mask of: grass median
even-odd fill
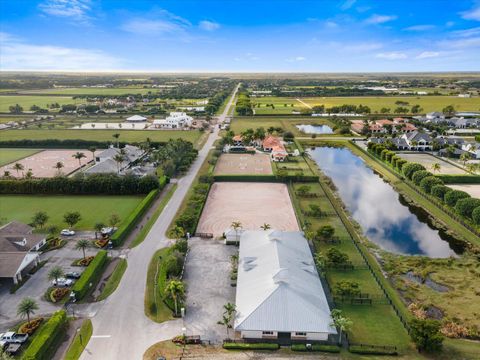
[[[88,343],[90,339],[93,332],[93,327],[90,319],[85,319],[80,328],[76,333],[74,338],[68,349],[66,354],[64,360],[75,360],[79,359],[81,355]]]
[[[114,270],[108,279],[102,291],[97,300],[98,301],[104,300],[114,292],[118,286],[120,282],[123,275],[127,268],[127,259],[120,259],[116,266]]]

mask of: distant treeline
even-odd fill
[[[272,90],[272,96],[285,96],[308,97],[325,96],[332,97],[337,96],[341,97],[362,96],[380,96],[385,94],[383,91],[379,90],[362,89],[356,88],[337,87],[333,88],[321,87],[316,87],[312,88],[297,88],[293,90],[290,87],[288,90],[280,89],[276,89]]]
[[[35,140],[23,139],[21,140],[4,140],[0,141],[0,148],[41,148],[78,149],[94,147],[98,149],[105,149],[114,143],[116,146],[116,141],[98,141],[78,139],[67,139],[63,140],[59,139],[47,139]],[[149,142],[151,147],[158,148],[167,142],[156,142]],[[137,142],[119,142],[120,147],[124,147],[126,144],[135,145],[141,144]]]

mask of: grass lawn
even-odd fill
[[[100,301],[105,299],[109,296],[115,291],[119,284],[123,275],[127,268],[127,259],[120,259],[114,270],[107,281],[100,295],[97,300]]]
[[[30,106],[35,105],[45,109],[47,104],[58,103],[60,106],[66,104],[80,104],[84,102],[82,99],[73,99],[72,97],[60,96],[16,96],[0,96],[0,112],[9,112],[9,107],[18,104],[23,107],[23,111],[30,111]],[[52,111],[59,110],[57,109],[53,109]]]
[[[140,142],[145,141],[148,137],[152,141],[165,142],[171,139],[176,139],[181,138],[189,141],[195,144],[199,140],[201,133],[196,130],[187,131],[177,130],[74,130],[70,129],[62,130],[56,130],[40,129],[28,130],[8,130],[3,133],[3,140],[19,140],[28,139],[32,140],[55,139],[79,139],[97,141],[115,141],[112,135],[116,133],[120,133],[119,141]]]
[[[438,354],[437,360],[438,359],[446,360],[455,359],[474,360],[479,358],[480,350],[480,342],[476,341],[469,340],[453,339],[445,339],[443,344],[443,348],[442,353]]]
[[[66,95],[116,95],[135,94],[139,94],[158,93],[160,89],[154,88],[149,88],[127,87],[120,88],[57,88],[51,89],[31,90],[21,91],[22,94],[43,94]]]
[[[0,151],[0,166],[4,166],[5,165],[16,161],[41,151],[40,149],[19,149],[5,148],[1,148]]]
[[[66,353],[64,360],[75,360],[79,359],[81,355],[88,343],[93,332],[93,327],[90,319],[83,320],[83,322],[79,332],[77,332]]]
[[[63,217],[66,212],[72,211],[76,211],[80,212],[82,219],[75,227],[75,229],[82,230],[92,230],[95,223],[100,222],[108,223],[109,216],[114,213],[118,214],[122,220],[126,218],[142,200],[142,196],[109,196],[89,195],[67,196],[59,195],[55,196],[17,195],[0,195],[0,218],[2,222],[6,222],[14,220],[30,223],[33,215],[38,211],[45,211],[50,217],[46,226],[55,225],[64,229],[67,225],[63,222]]]
[[[172,310],[168,308],[164,302],[162,301],[159,289],[166,287],[166,276],[165,271],[158,271],[158,279],[155,281],[155,276],[157,272],[157,268],[162,268],[162,262],[158,259],[165,258],[171,250],[170,248],[163,248],[154,253],[149,264],[146,282],[146,287],[144,305],[145,315],[154,321],[159,323],[173,319]],[[157,281],[157,287],[154,286]]]

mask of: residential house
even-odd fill
[[[165,119],[156,119],[153,121],[153,125],[155,128],[172,129],[176,129],[187,128],[192,125],[193,118],[189,116],[184,112],[171,112],[169,116]]]
[[[238,272],[236,292],[236,315],[233,328],[239,336],[247,341],[277,342],[281,344],[308,343],[327,340],[336,334],[336,329],[331,326],[332,320],[328,303],[307,241],[301,231],[286,232],[269,230],[267,231],[244,231],[240,238]]]
[[[88,174],[111,173],[126,174],[131,167],[136,164],[136,162],[142,158],[145,154],[143,150],[135,146],[129,145],[125,145],[125,147],[121,149],[112,146],[96,155],[95,158],[95,164],[84,171]],[[120,154],[123,158],[123,162],[116,162],[115,157]]]
[[[262,141],[262,148],[264,152],[269,152],[272,161],[281,162],[285,161],[288,156],[288,153],[285,148],[282,141],[277,137],[269,135]]]
[[[413,131],[415,132],[407,133],[403,134],[402,137],[407,144],[409,150],[424,151],[433,150],[433,143],[432,139],[429,135],[425,133],[421,133],[417,131]]]
[[[465,142],[461,147],[461,149],[470,153],[474,159],[480,159],[480,143],[472,141],[473,142]]]
[[[33,228],[28,225],[15,221],[13,221],[1,227],[0,228],[0,278],[11,278],[15,284],[22,281],[25,274],[33,267],[39,263],[39,251],[46,243],[46,234],[33,234]]]

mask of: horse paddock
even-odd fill
[[[217,175],[270,175],[273,173],[269,155],[256,153],[257,154],[222,154],[216,163],[214,174]]]
[[[275,183],[233,182],[218,182],[213,184],[201,216],[197,230],[200,233],[211,233],[216,237],[220,236],[230,227],[232,222],[236,221],[240,222],[244,230],[259,230],[264,223],[269,224],[272,229],[287,231],[298,231],[299,228],[286,184]]]
[[[5,171],[9,171],[11,176],[16,177],[22,177],[30,170],[35,178],[44,178],[53,177],[60,172],[55,167],[58,162],[62,162],[63,166],[60,170],[63,175],[70,174],[77,170],[81,167],[78,160],[73,157],[74,154],[78,152],[83,152],[86,157],[81,159],[82,166],[93,159],[90,151],[82,150],[44,150],[4,166],[0,168],[0,173],[4,174]],[[20,163],[24,169],[18,171],[14,169],[15,163]]]

